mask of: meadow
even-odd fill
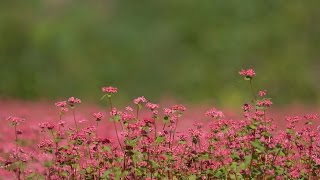
[[[113,86],[101,87],[101,101],[105,102],[104,108],[93,105],[87,105],[78,98],[73,97],[51,104],[44,102],[37,102],[1,101],[0,106],[0,116],[2,124],[0,128],[0,178],[5,179],[140,179],[146,180],[163,179],[187,179],[191,180],[206,179],[303,179],[320,179],[320,126],[318,114],[312,113],[310,109],[272,109],[273,103],[267,91],[253,86],[256,75],[254,69],[243,69],[238,73],[247,85],[252,97],[240,107],[242,114],[235,114],[230,110],[223,111],[216,107],[201,107],[187,106],[180,104],[167,104],[163,106],[148,99],[143,96],[134,98],[127,107],[117,107],[114,99],[121,90]]]

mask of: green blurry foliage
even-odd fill
[[[0,3],[0,97],[35,99],[48,98],[52,99],[66,97],[73,95],[88,100],[95,100],[101,98],[100,87],[108,85],[117,86],[120,90],[119,100],[126,100],[130,97],[144,95],[148,98],[158,100],[165,96],[172,96],[188,102],[201,102],[237,106],[251,95],[246,84],[237,72],[242,68],[256,68],[257,76],[253,81],[255,88],[263,84],[277,104],[285,104],[294,102],[315,103],[319,102],[319,70],[320,24],[318,20],[320,16],[320,0],[311,0],[307,2],[295,0],[291,1],[270,0],[266,1],[210,0],[197,1],[187,0],[138,1],[126,0],[97,0],[91,1],[77,0],[33,0],[25,1],[11,0]]]

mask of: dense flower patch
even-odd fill
[[[320,179],[320,138],[319,129],[315,128],[318,118],[317,114],[308,114],[301,116],[287,116],[285,119],[287,123],[286,128],[280,129],[276,127],[275,120],[268,116],[269,109],[272,105],[271,99],[267,97],[267,91],[263,90],[256,93],[251,85],[256,73],[251,69],[238,72],[249,82],[249,88],[253,96],[252,102],[243,104],[243,118],[239,120],[228,119],[224,113],[216,108],[210,108],[203,116],[211,119],[209,124],[204,124],[199,121],[193,124],[193,128],[182,131],[178,129],[186,110],[185,106],[179,104],[163,108],[158,104],[150,102],[143,96],[135,98],[132,106],[127,106],[123,111],[113,106],[112,99],[119,91],[115,87],[102,87],[103,95],[102,99],[106,100],[108,108],[107,112],[93,112],[91,118],[95,125],[84,126],[77,120],[78,106],[82,103],[80,99],[72,97],[65,101],[54,103],[59,112],[58,120],[42,121],[38,123],[39,137],[36,145],[28,146],[24,132],[19,127],[29,119],[12,116],[6,118],[12,127],[11,132],[1,132],[15,135],[12,150],[1,149],[0,165],[3,173],[5,172],[17,179],[158,179],[309,179]],[[116,138],[111,138],[101,132],[101,125],[105,124],[108,117],[110,122],[107,131],[112,128]],[[140,113],[146,109],[149,113]],[[303,127],[296,127],[303,122]]]

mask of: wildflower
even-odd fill
[[[171,107],[172,110],[182,112],[186,110],[186,107],[180,104],[179,105],[175,105]]]
[[[77,98],[73,97],[70,97],[68,100],[68,104],[72,107],[76,104],[82,103],[81,102],[81,100]]]
[[[196,129],[201,129],[203,127],[203,123],[199,122],[192,124],[196,127],[198,128]]]
[[[211,109],[206,112],[206,116],[217,119],[223,118],[224,116],[224,114],[220,111],[219,111],[214,108]]]
[[[24,122],[25,120],[25,119],[17,117],[16,117],[11,116],[6,119],[9,121],[11,121],[11,124],[14,126],[20,125],[19,124]]]
[[[252,106],[249,104],[245,103],[242,108],[244,112],[245,111],[246,112],[250,110],[251,108],[252,110]]]
[[[159,107],[159,105],[158,104],[154,104],[149,102],[146,104],[146,107],[151,109],[152,110],[158,109]]]
[[[265,99],[257,101],[257,106],[262,107],[269,107],[273,104],[271,100],[269,99]]]
[[[50,130],[54,129],[55,125],[53,123],[49,122],[46,123],[46,127],[49,131]]]
[[[125,109],[127,110],[125,111],[129,111],[133,112],[133,108],[129,106],[128,105]]]
[[[102,87],[102,91],[105,93],[110,94],[108,95],[114,94],[118,92],[118,88],[109,86],[110,87]]]
[[[18,129],[16,132],[17,135],[21,135],[22,134],[22,130]]]
[[[50,130],[54,129],[55,125],[53,123],[49,122],[45,122],[43,123],[39,123],[39,127],[41,128],[41,132],[42,132],[46,131],[43,129],[47,129]]]
[[[110,113],[111,116],[121,115],[122,113],[122,112],[117,110],[116,108],[112,108],[112,109]]]
[[[266,92],[268,91],[264,90],[263,91],[259,91],[259,96],[261,97],[266,96]]]
[[[288,116],[284,118],[286,119],[285,120],[289,123],[291,124],[294,123],[299,122],[297,121],[301,120],[301,117],[297,116]]]
[[[318,115],[316,114],[308,114],[304,116],[305,119],[310,120],[314,120],[318,119]]]
[[[63,107],[62,108],[66,106],[67,104],[67,102],[65,101],[59,101],[61,102],[57,102],[56,101],[55,106],[59,107]]]
[[[64,126],[66,122],[64,121],[59,121],[59,123],[58,124],[63,127],[64,127]]]
[[[137,104],[146,103],[147,102],[146,98],[144,96],[140,96],[142,97],[139,97],[135,99],[134,100],[134,104],[139,105]]]
[[[121,114],[121,120],[125,122],[131,120],[135,118],[134,115],[133,115],[125,112]]]
[[[163,111],[164,109],[164,114],[165,116],[169,116],[175,112],[171,109],[169,108],[164,108]]]
[[[251,79],[256,75],[253,69],[245,69],[247,70],[243,69],[239,72],[240,75],[245,76],[245,78],[250,80]]]
[[[45,139],[43,140],[38,144],[38,148],[52,148],[53,146],[53,142],[54,141]]]
[[[188,137],[186,133],[182,133],[178,135],[179,140],[182,141],[186,141]]]
[[[96,118],[96,121],[101,121],[102,117],[103,119],[103,114],[100,112],[96,112],[98,113],[93,113],[93,117]]]

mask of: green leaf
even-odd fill
[[[197,179],[196,175],[190,175],[188,178],[188,180],[196,180]]]
[[[251,141],[251,145],[261,151],[264,151],[265,149],[265,148],[261,143],[261,142],[257,140],[252,142]]]
[[[240,166],[242,170],[246,169],[250,164],[252,157],[251,155],[247,155],[249,156],[245,156],[245,160]]]
[[[108,146],[104,146],[103,149],[103,151],[111,152],[111,148]]]
[[[92,174],[92,170],[93,171],[91,167],[87,167],[86,170],[86,172],[90,174],[91,172]]]
[[[107,95],[108,94],[104,94],[100,99],[101,100],[103,100]]]
[[[158,144],[164,141],[165,140],[165,136],[158,136],[155,141],[157,144]]]
[[[250,128],[254,130],[257,129],[257,126],[252,124],[250,124],[249,127]]]
[[[53,162],[51,161],[45,161],[43,165],[45,166],[43,167],[52,167],[53,166]]]
[[[268,137],[272,137],[272,134],[268,132],[262,132],[261,134],[264,136]]]
[[[218,178],[220,178],[222,174],[223,176],[224,173],[220,170],[216,172],[214,176]]]

